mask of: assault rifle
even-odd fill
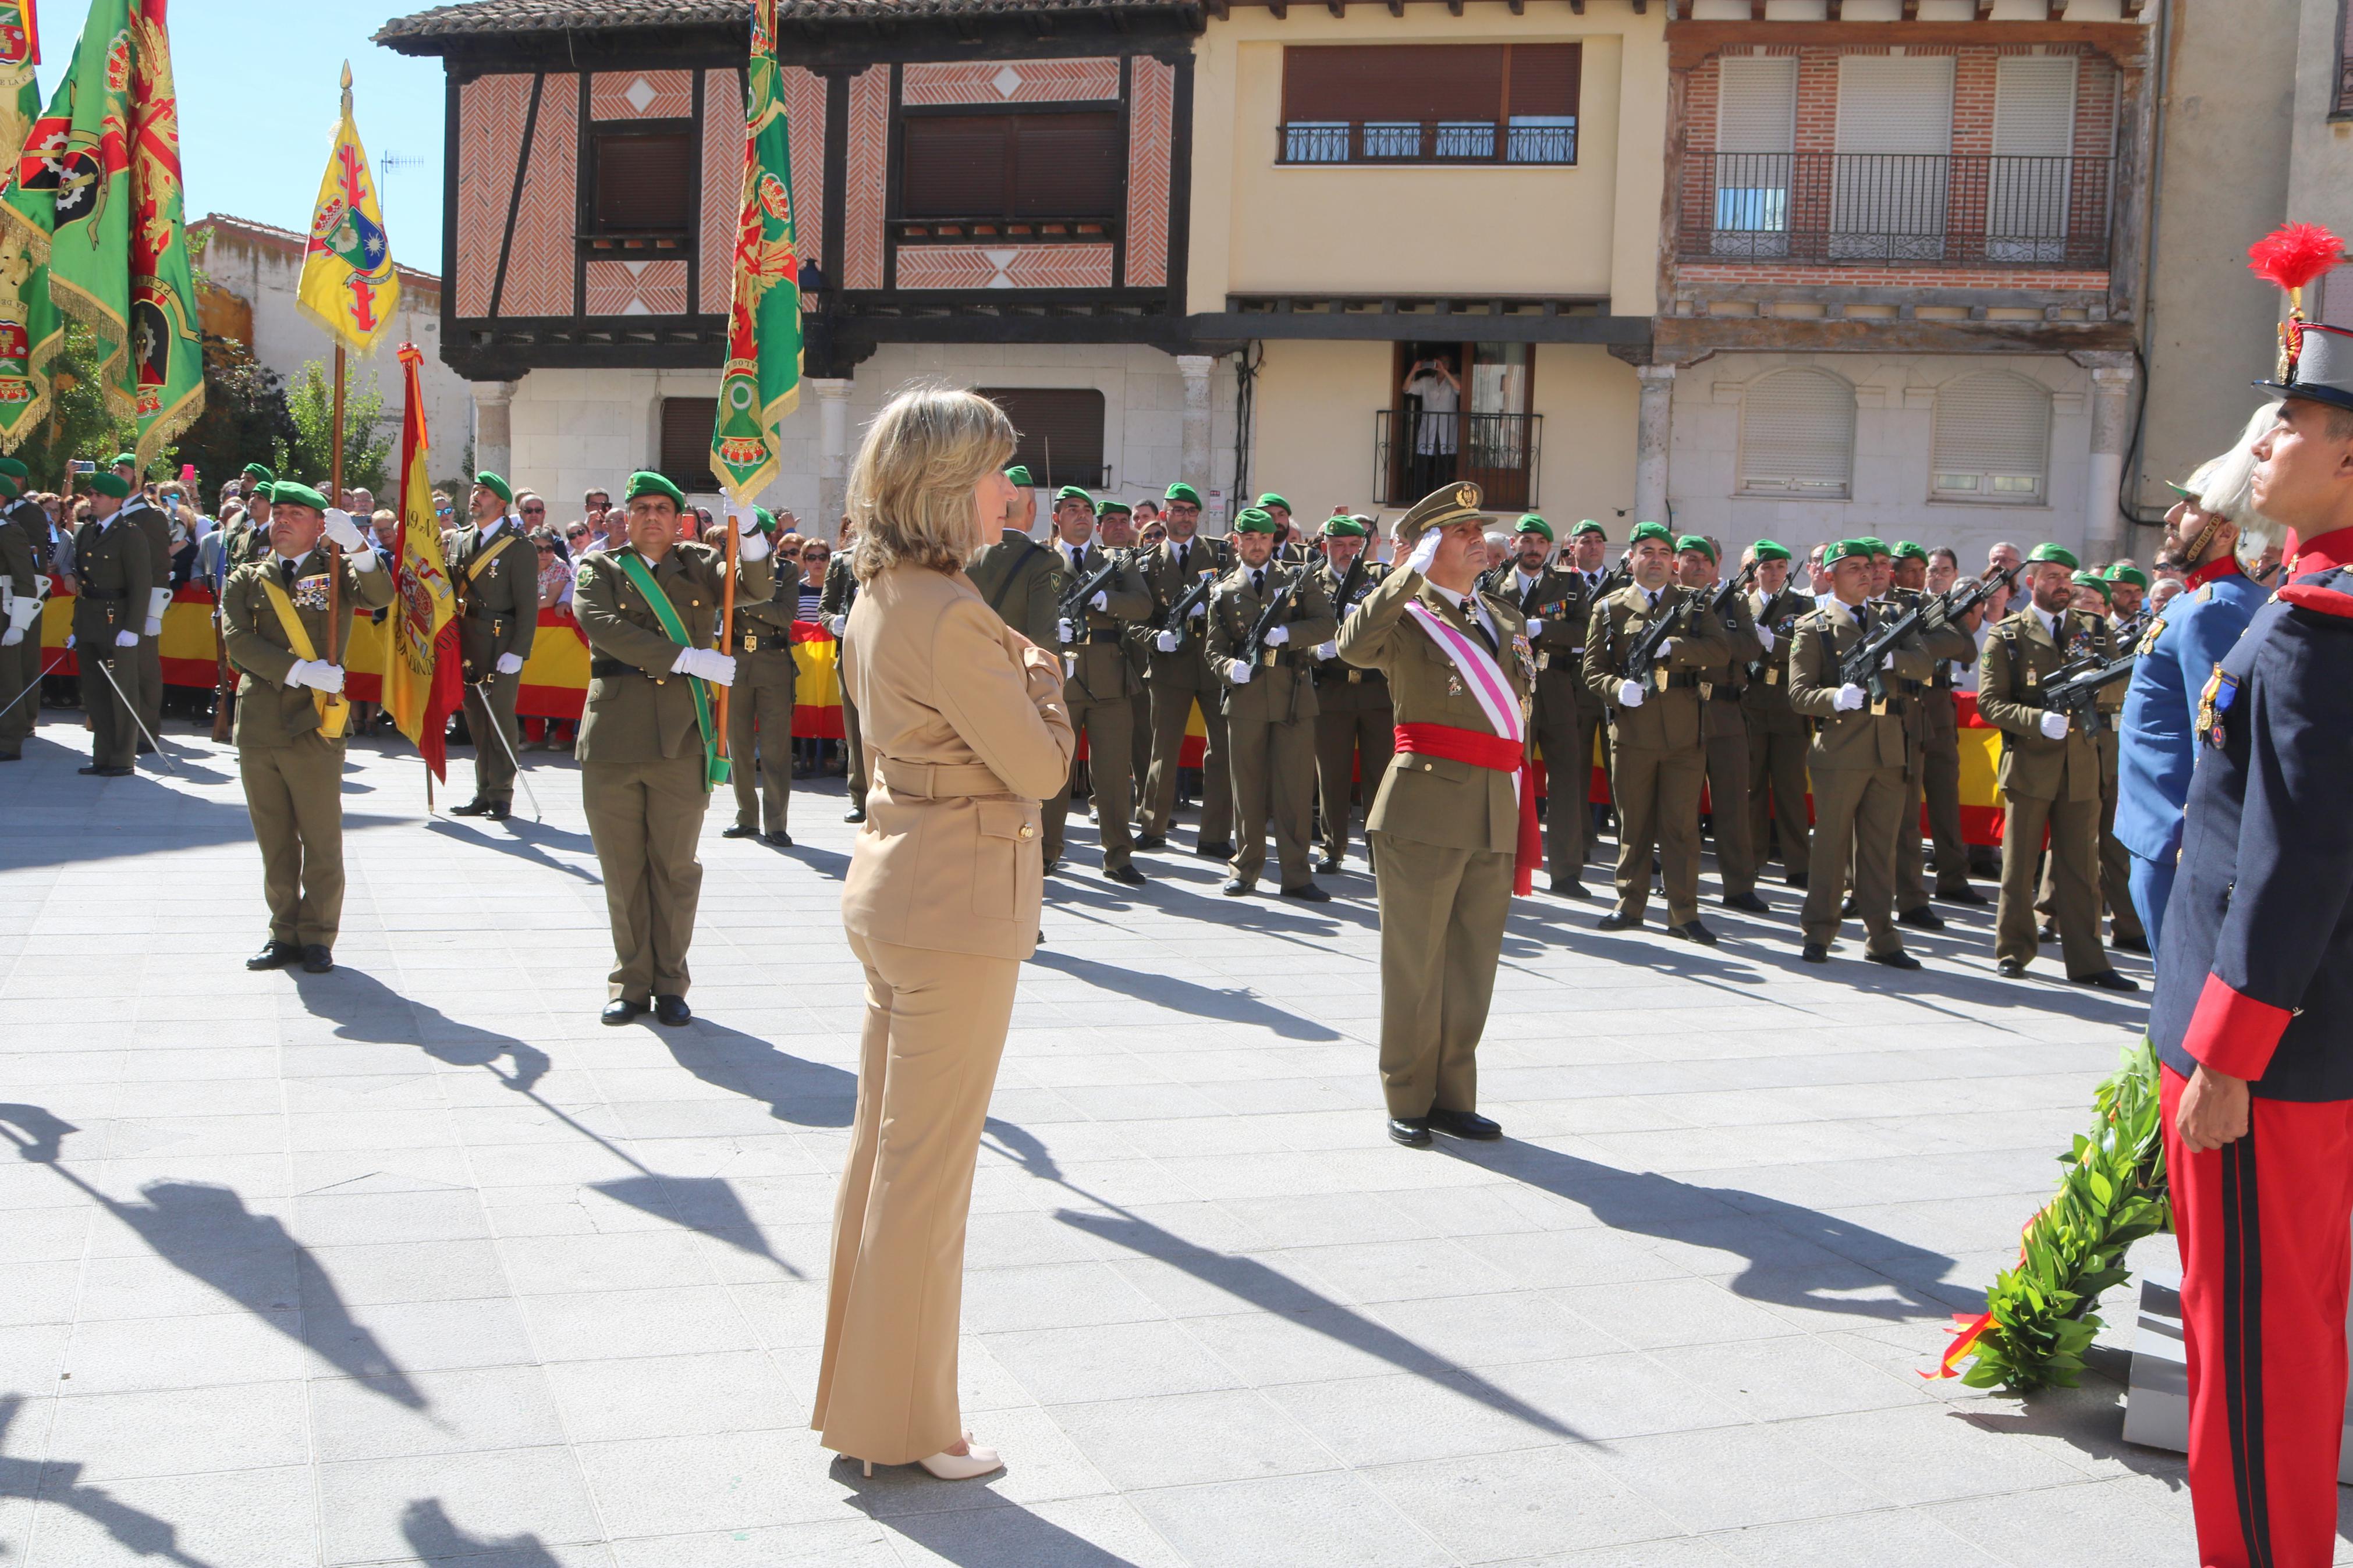
[[[1205,603],[1219,579],[1217,573],[1204,573],[1195,580],[1191,588],[1171,606],[1160,629],[1174,632],[1177,644],[1175,653],[1183,653],[1188,645],[1192,635],[1191,626],[1196,611]]]
[[[1303,568],[1293,571],[1273,593],[1251,628],[1249,645],[1250,662],[1271,666],[1276,663],[1279,650],[1266,646],[1263,639],[1275,626],[1283,624],[1293,599],[1305,574]]]
[[[1997,587],[2007,589],[2024,567],[2022,563],[2005,569],[1996,564],[1969,583],[1948,590],[1934,601],[1922,629],[1933,632],[1953,624],[1970,614],[1989,598]]]
[[[1757,563],[1753,560],[1743,567],[1734,579],[1721,587],[1711,601],[1709,605],[1711,612],[1720,617],[1725,615],[1736,599],[1753,584],[1757,569]]]
[[[1903,614],[1886,621],[1852,646],[1841,658],[1839,672],[1841,684],[1863,687],[1873,704],[1884,701],[1890,694],[1886,681],[1885,657],[1920,627],[1935,600],[1922,599]]]
[[[1651,668],[1659,660],[1662,646],[1687,622],[1692,609],[1698,600],[1696,592],[1687,592],[1674,605],[1657,616],[1634,640],[1629,648],[1620,673],[1622,679],[1647,684]]]
[[[1083,617],[1092,598],[1113,581],[1125,563],[1121,552],[1106,552],[1105,563],[1097,572],[1077,584],[1063,595],[1057,607],[1058,618],[1070,622],[1080,631],[1082,641],[1085,630]]]
[[[2138,656],[2129,652],[2105,662],[2087,656],[2066,663],[2038,692],[2041,706],[2046,710],[2066,713],[2073,728],[2094,734],[2106,727],[2106,719],[2097,706],[2097,696],[2103,689],[2131,674]]]

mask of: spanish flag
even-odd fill
[[[353,119],[351,70],[346,62],[342,78],[341,116],[330,161],[321,186],[298,288],[297,308],[353,353],[368,353],[386,329],[399,300],[399,283],[373,180]]]
[[[383,666],[381,701],[403,734],[417,746],[434,776],[446,780],[446,735],[448,715],[459,706],[462,694],[454,590],[446,565],[427,465],[427,440],[420,381],[422,353],[413,344],[404,343],[397,353],[406,375],[400,500],[403,531],[390,627],[392,646]]]

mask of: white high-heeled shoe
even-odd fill
[[[969,1479],[991,1473],[1003,1468],[1001,1457],[994,1450],[975,1445],[966,1433],[967,1454],[958,1455],[944,1451],[916,1461],[933,1477],[944,1480]],[[873,1473],[873,1462],[862,1460],[864,1476],[871,1479]]]

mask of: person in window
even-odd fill
[[[1462,389],[1449,355],[1441,354],[1417,361],[1409,372],[1401,391],[1419,401],[1419,411],[1408,410],[1413,472],[1407,487],[1409,493],[1422,493],[1454,479]]]

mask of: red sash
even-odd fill
[[[1518,774],[1519,820],[1514,865],[1514,892],[1524,896],[1532,892],[1535,870],[1543,863],[1542,839],[1537,821],[1534,774],[1523,743],[1488,732],[1431,723],[1395,724],[1395,751],[1403,753],[1415,753]]]

